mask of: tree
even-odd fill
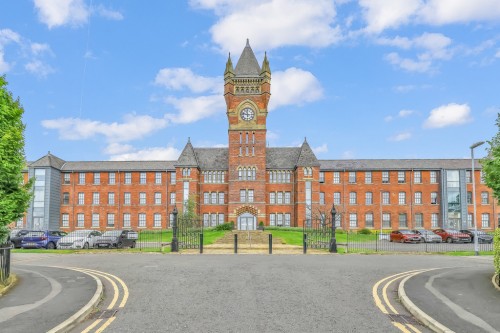
[[[24,150],[24,134],[25,126],[22,122],[22,116],[24,111],[18,99],[14,100],[11,93],[6,89],[7,83],[4,75],[0,79],[0,245],[5,242],[8,232],[7,225],[17,220],[23,216],[28,207],[32,194],[31,190],[32,180],[24,184],[22,171],[26,165]]]
[[[488,154],[485,158],[481,160],[485,177],[485,183],[493,190],[493,195],[497,200],[500,199],[500,112],[497,116],[496,124],[499,130],[495,136],[491,140],[486,142],[491,146],[487,148]]]

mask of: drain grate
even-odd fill
[[[107,319],[112,317],[115,316],[118,311],[117,309],[112,309],[108,310],[105,310],[96,312],[93,316],[94,319]]]
[[[388,314],[389,317],[391,321],[403,324],[420,325],[420,323],[413,317],[408,315],[396,314]]]

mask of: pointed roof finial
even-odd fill
[[[307,139],[308,138],[304,137],[304,143],[307,143]]]
[[[249,38],[247,38],[246,41],[246,46],[250,46],[249,42]]]
[[[188,143],[190,143],[190,137],[188,137]]]
[[[243,76],[248,77],[257,76],[261,73],[261,69],[258,63],[254,53],[249,43],[249,39],[247,38],[246,45],[236,65],[234,72],[237,76]]]

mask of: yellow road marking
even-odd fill
[[[406,329],[405,325],[400,323],[394,322],[393,321],[393,325],[400,329],[402,332],[409,333],[413,333],[407,329]]]
[[[119,306],[121,308],[123,308],[127,301],[129,296],[129,293],[127,285],[123,282],[123,280],[116,276],[108,273],[97,271],[89,269],[85,269],[86,271],[99,273],[108,276],[112,277],[118,281],[122,287],[124,295],[122,301]]]
[[[87,333],[89,332],[102,321],[102,319],[98,319],[96,320],[83,331],[81,332],[83,333]]]
[[[415,333],[421,333],[421,331],[412,325],[410,324],[406,324],[406,326],[413,330]]]
[[[98,330],[94,333],[99,333],[101,332],[109,326],[116,318],[114,315],[113,317],[110,317]]]

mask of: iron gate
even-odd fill
[[[179,249],[202,249],[203,243],[203,224],[201,219],[197,219],[182,217],[178,217],[178,229]]]
[[[317,249],[329,249],[332,236],[332,228],[331,219],[325,217],[323,218],[315,218],[304,220],[303,229],[304,251],[306,248]]]

